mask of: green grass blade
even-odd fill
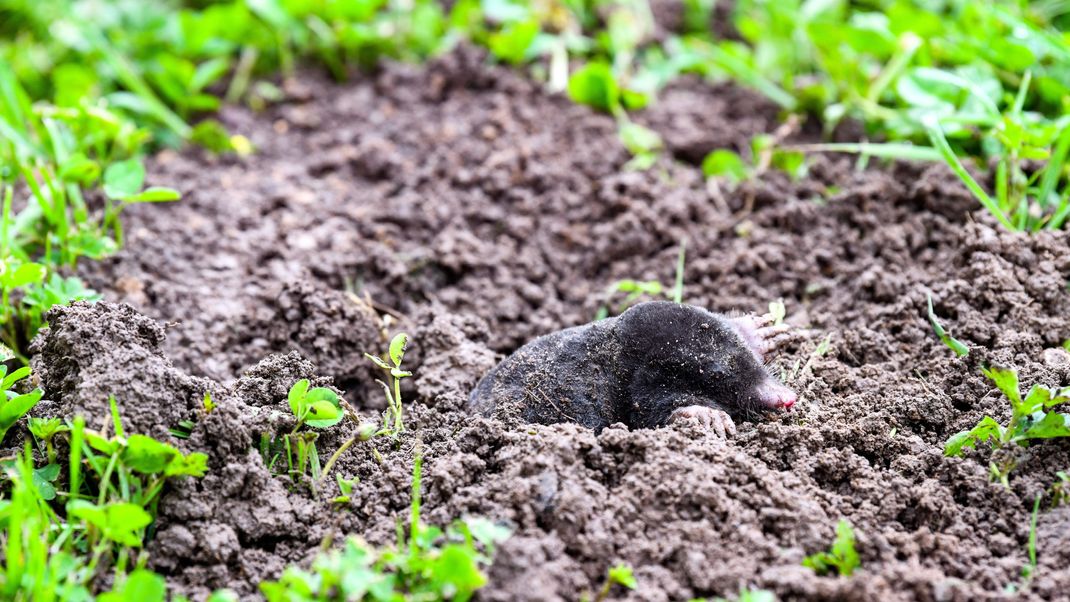
[[[98,30],[86,26],[81,28],[86,38],[104,57],[108,63],[115,71],[118,79],[125,87],[142,99],[153,116],[174,133],[184,139],[188,138],[192,129],[185,121],[170,109],[160,100],[126,57],[116,51]]]
[[[683,296],[685,259],[687,239],[682,237],[680,244],[676,273],[675,283],[673,291],[673,301],[678,304],[682,303]]]
[[[888,86],[899,77],[912,60],[917,51],[921,46],[921,40],[912,32],[907,32],[900,37],[897,52],[888,63],[866,93],[866,100],[874,103],[878,103],[881,95]]]
[[[979,201],[1003,226],[1012,231],[1016,229],[995,200],[990,196],[985,191],[967,171],[947,141],[939,124],[934,119],[925,119],[923,124],[929,135],[932,144],[940,153],[947,164]]]
[[[1054,192],[1060,178],[1070,150],[1070,123],[1063,126],[1063,128],[1056,142],[1054,151],[1045,168],[1038,192],[1037,200],[1042,206],[1046,206]],[[1061,223],[1052,227],[1057,228]]]
[[[821,144],[800,145],[785,147],[794,150],[806,152],[837,152],[857,154],[881,158],[890,159],[921,161],[939,161],[943,159],[943,155],[935,148],[914,145],[907,143],[825,143]]]
[[[1011,109],[1012,114],[1017,115],[1021,115],[1028,92],[1032,76],[1031,71],[1027,70],[1024,74],[1018,91],[1016,95],[1014,103]]]
[[[752,67],[731,54],[711,44],[709,48],[710,59],[745,84],[750,86],[786,110],[793,111],[797,109],[798,103],[794,96],[765,77]]]

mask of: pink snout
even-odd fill
[[[774,381],[768,381],[759,386],[757,393],[758,399],[761,404],[771,409],[789,409],[797,402],[797,396],[795,392],[787,387]]]

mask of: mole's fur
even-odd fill
[[[765,371],[763,357],[787,329],[783,326],[761,327],[771,321],[749,316],[730,318],[698,307],[667,302],[652,302],[635,305],[619,316],[548,334],[526,344],[486,374],[469,397],[470,409],[485,415],[544,424],[575,422],[597,430],[619,421],[633,428],[649,428],[680,420],[698,420],[708,425],[722,421],[724,432],[735,430],[728,416],[743,417],[793,405],[797,396]]]

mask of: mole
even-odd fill
[[[773,316],[726,316],[695,306],[663,301],[636,304],[618,316],[559,331],[531,340],[488,372],[472,392],[469,399],[470,411],[506,420],[545,424],[575,422],[599,432],[608,425],[620,422],[631,428],[654,428],[673,423],[691,423],[725,437],[735,434],[734,418],[752,418],[767,412],[790,409],[797,401],[796,393],[775,379],[765,368],[765,357],[790,335],[787,324],[774,324]]]

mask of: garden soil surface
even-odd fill
[[[905,164],[857,166],[853,158],[814,156],[803,180],[770,171],[735,188],[707,185],[696,165],[711,148],[747,149],[750,137],[780,128],[776,107],[742,88],[684,79],[634,118],[662,134],[669,152],[649,171],[629,171],[614,119],[573,103],[464,46],[421,67],[393,65],[338,85],[310,72],[285,83],[286,100],[262,113],[231,107],[221,116],[230,131],[248,136],[258,151],[249,157],[213,156],[198,150],[159,153],[151,163],[151,183],[179,187],[185,198],[174,204],[133,207],[126,214],[126,248],[113,259],[79,268],[106,301],[56,310],[34,349],[33,364],[47,397],[38,414],[85,413],[93,425],[106,424],[108,395],[115,394],[128,431],[148,433],[211,456],[207,477],[174,482],[162,498],[149,564],[195,600],[222,586],[255,600],[259,581],[278,577],[286,564],[308,562],[326,539],[357,535],[377,544],[393,542],[396,521],[407,516],[414,454],[424,456],[424,520],[440,526],[462,516],[483,516],[508,525],[514,535],[497,550],[481,600],[576,600],[601,586],[607,567],[622,562],[635,568],[637,590],[613,589],[612,599],[667,600],[736,595],[744,586],[770,589],[783,600],[913,600],[1064,599],[1070,585],[1067,508],[1040,511],[1035,578],[1022,582],[1033,502],[1070,464],[1070,445],[1061,441],[1022,449],[1008,489],[989,481],[987,450],[952,459],[941,454],[946,438],[988,415],[1006,421],[1009,405],[979,371],[987,363],[1016,367],[1024,384],[1070,385],[1070,358],[1059,345],[1070,336],[1070,247],[1065,232],[1029,236],[1002,232],[943,167]],[[683,427],[631,431],[619,424],[596,434],[573,424],[509,426],[465,412],[467,393],[495,362],[535,336],[590,321],[620,278],[672,282],[680,240],[687,239],[684,301],[722,312],[763,312],[779,298],[800,334],[769,366],[801,395],[794,410],[741,424],[733,439]],[[257,448],[261,433],[288,432],[286,389],[300,377],[336,386],[365,418],[377,418],[385,403],[364,351],[378,352],[399,328],[413,335],[404,398],[407,432],[396,442],[355,445],[339,462],[338,471],[361,478],[349,505],[333,508],[334,483],[317,497],[268,471]],[[830,546],[841,517],[856,527],[861,568],[850,578],[815,575],[801,560]],[[972,351],[959,359],[935,337],[925,315],[928,293],[945,326]],[[320,435],[320,456],[326,459],[355,428],[348,421]],[[169,438],[168,429],[187,419],[198,422],[188,440]],[[205,417],[197,411],[209,390],[219,407]]]

